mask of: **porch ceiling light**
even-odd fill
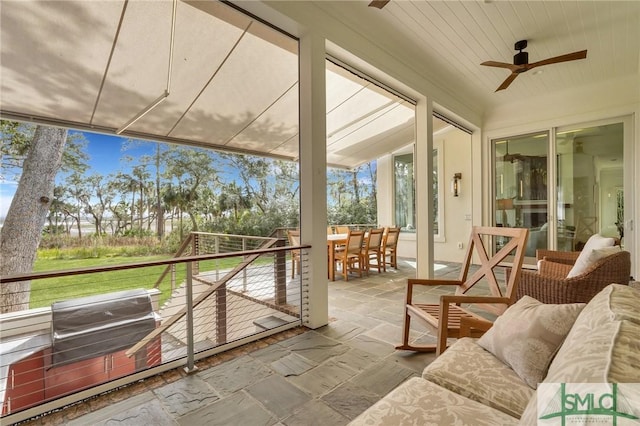
[[[460,187],[461,173],[455,173],[452,180],[451,186],[451,190],[454,197],[459,197]]]

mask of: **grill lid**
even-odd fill
[[[145,289],[135,289],[57,302],[52,304],[52,366],[59,366],[112,353],[131,347],[154,329],[156,322],[149,294]]]

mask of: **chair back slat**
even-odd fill
[[[364,235],[364,231],[349,231],[347,239],[347,251],[350,253],[360,253],[363,243]]]
[[[457,289],[456,294],[465,294],[476,284],[484,278],[488,281],[489,288],[492,296],[501,297],[508,297],[511,301],[515,301],[517,283],[518,283],[525,255],[526,243],[528,238],[529,230],[525,228],[484,227],[474,226],[471,235],[461,270],[460,279],[462,283]],[[511,273],[505,275],[504,285],[501,286],[496,275],[496,268],[508,266],[507,261],[511,264]],[[491,243],[497,238],[505,238],[509,239],[498,252],[490,256],[490,250],[486,247],[491,247]],[[469,271],[474,252],[479,260],[479,268],[469,277]],[[505,289],[504,294],[501,287]]]
[[[383,233],[384,229],[382,228],[378,228],[376,229],[372,229],[369,231],[369,235],[367,241],[367,246],[369,250],[375,249],[379,249],[382,243]]]

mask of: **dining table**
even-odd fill
[[[337,246],[346,244],[348,236],[347,232],[340,234],[328,234],[327,237],[328,257],[329,261],[328,270],[328,276],[330,281],[335,281],[335,252]]]

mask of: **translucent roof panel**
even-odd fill
[[[3,118],[54,124],[73,128],[112,133],[144,139],[187,143],[214,148],[296,160],[299,156],[299,129],[298,40],[225,3],[210,1],[95,0],[43,1],[3,1],[0,9],[1,53],[0,61],[1,107]],[[413,141],[413,105],[332,62],[327,61],[327,162],[333,166],[352,168]]]
[[[352,167],[372,160],[380,156],[394,151],[415,141],[415,109],[412,104],[375,84],[327,60],[327,154],[328,162],[333,165],[348,165]]]

